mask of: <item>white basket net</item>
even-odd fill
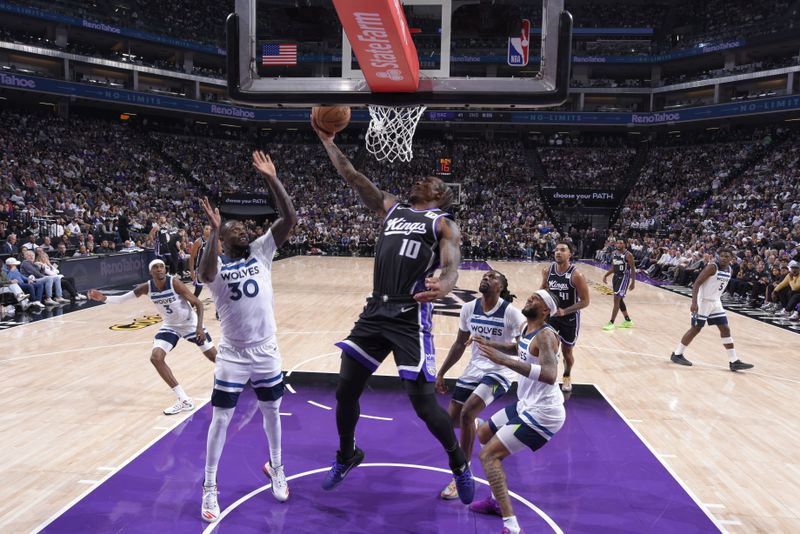
[[[412,144],[414,132],[421,117],[427,107],[421,105],[415,106],[394,106],[368,105],[371,119],[366,136],[366,149],[375,156],[378,161],[386,160],[390,162],[397,160],[408,162],[413,158]]]

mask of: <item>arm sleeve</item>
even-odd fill
[[[121,304],[137,298],[134,291],[130,291],[120,296],[116,296],[106,295],[106,303],[111,304]]]

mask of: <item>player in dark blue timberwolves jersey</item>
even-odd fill
[[[604,331],[610,331],[616,329],[614,324],[618,311],[622,312],[625,320],[620,324],[620,328],[631,328],[633,324],[628,313],[624,298],[628,290],[633,292],[635,285],[635,277],[636,269],[632,253],[626,249],[626,244],[624,239],[618,239],[615,244],[615,250],[613,254],[610,268],[605,274],[603,278],[603,283],[607,283],[607,277],[613,274],[612,285],[614,293],[613,309],[610,321],[603,328]]]
[[[448,413],[436,401],[434,387],[436,374],[434,342],[432,332],[432,301],[445,296],[455,287],[460,259],[460,230],[444,208],[452,202],[452,191],[437,177],[422,178],[412,186],[408,205],[380,188],[355,169],[333,141],[333,135],[320,131],[312,122],[336,170],[358,194],[365,205],[383,219],[382,227],[376,247],[372,294],[349,336],[337,345],[343,350],[336,397],[337,401],[336,418],[340,444],[333,466],[323,482],[323,489],[332,489],[342,482],[347,473],[364,459],[364,452],[355,446],[355,429],[360,413],[359,400],[368,379],[391,351],[404,387],[416,412],[447,452],[460,499],[469,504],[474,496],[474,483],[466,457],[456,438]],[[433,276],[438,266],[442,269],[438,278]]]
[[[571,263],[572,247],[570,243],[561,241],[556,246],[554,253],[555,261],[543,270],[541,289],[547,289],[553,294],[557,301],[558,310],[549,318],[548,323],[558,332],[561,344],[561,350],[564,357],[564,369],[562,390],[568,392],[572,390],[571,379],[571,372],[574,362],[573,348],[576,344],[580,328],[580,310],[587,307],[590,302],[588,286],[585,278],[575,264]]]

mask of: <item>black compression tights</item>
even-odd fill
[[[355,429],[360,413],[359,398],[371,373],[359,363],[343,354],[341,360],[339,384],[336,392],[337,404],[336,413],[337,427],[340,439],[340,452],[344,460],[351,457],[354,452],[355,443],[354,439]],[[451,469],[458,469],[466,463],[466,458],[457,441],[450,418],[445,410],[437,403],[434,391],[434,384],[425,380],[421,373],[415,381],[403,380],[403,384],[416,413],[426,424],[429,430],[445,449],[448,455]]]

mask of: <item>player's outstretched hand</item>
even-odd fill
[[[438,393],[443,394],[447,393],[448,389],[444,382],[444,376],[440,374],[437,374],[435,384],[435,389]]]
[[[413,298],[419,302],[431,302],[437,299],[445,297],[447,293],[442,287],[439,279],[434,277],[430,277],[426,279],[425,283],[427,290],[414,294]]]
[[[324,131],[319,128],[315,122],[313,118],[313,113],[310,120],[312,127],[323,142],[329,141],[333,141],[335,134]]]
[[[221,218],[220,213],[218,208],[212,208],[210,203],[207,197],[204,197],[201,201],[201,206],[203,207],[212,229],[219,229],[221,225]]]
[[[259,150],[255,150],[252,155],[254,167],[263,175],[273,180],[277,179],[277,174],[276,169],[272,161],[270,156]]]
[[[497,363],[501,363],[505,358],[499,351],[490,344],[489,340],[483,338],[479,336],[471,336],[467,343],[473,342],[477,344],[483,354],[491,361]]]
[[[95,301],[103,302],[106,300],[106,296],[99,291],[95,289],[90,289],[87,293],[88,298]]]

